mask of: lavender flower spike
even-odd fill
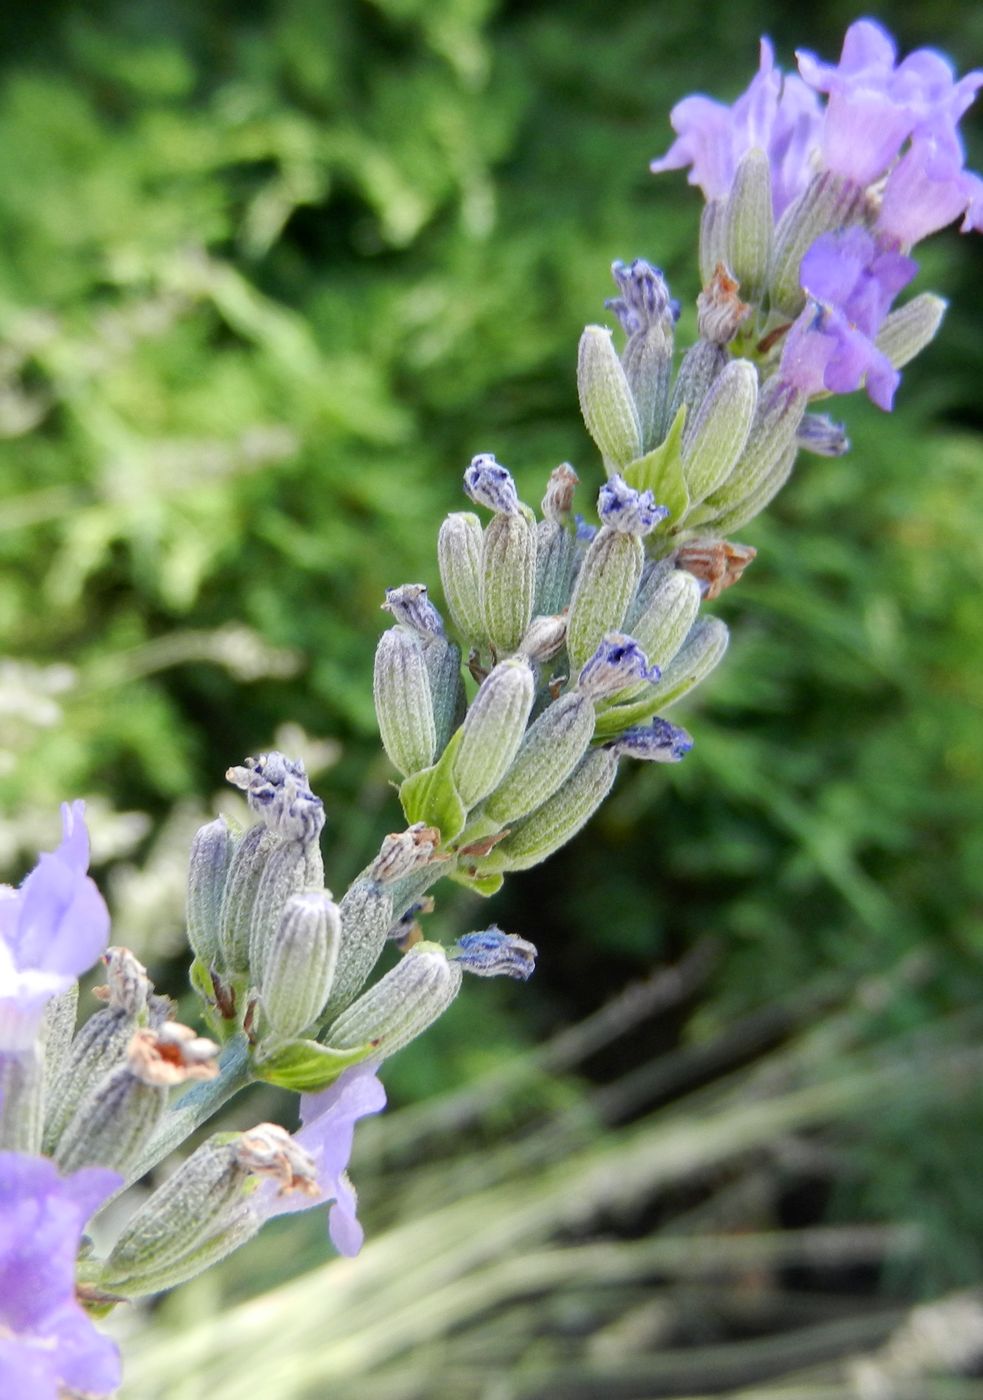
[[[598,512],[603,524],[623,533],[644,536],[669,515],[668,508],[657,504],[651,490],[638,491],[628,485],[620,475],[614,474],[601,488],[598,499]]]
[[[382,609],[388,611],[397,623],[410,627],[424,638],[443,635],[444,625],[439,611],[429,599],[427,586],[423,584],[406,584],[395,588],[387,589],[385,602],[381,605]]]
[[[519,510],[518,495],[511,475],[505,467],[498,463],[493,454],[484,453],[474,456],[464,475],[465,491],[474,502],[485,506],[497,513],[516,514]]]
[[[68,989],[77,977],[95,964],[107,946],[110,920],[105,903],[88,874],[89,841],[84,819],[84,801],[62,804],[63,839],[54,853],[44,853],[18,890],[0,885],[0,1052],[24,1052],[33,1044],[47,1001]]]
[[[532,943],[514,934],[507,934],[493,924],[487,929],[466,934],[459,938],[450,956],[459,962],[465,971],[482,977],[505,976],[526,981],[534,971],[538,951]]]
[[[616,631],[605,635],[596,651],[581,670],[576,687],[593,700],[614,695],[629,686],[644,681],[656,683],[662,674],[658,666],[649,667],[648,660],[643,650],[633,638]]]
[[[313,1158],[317,1168],[318,1192],[314,1195],[278,1194],[275,1181],[264,1182],[254,1197],[254,1207],[262,1221],[277,1215],[303,1210],[331,1201],[328,1223],[330,1237],[339,1253],[350,1257],[359,1253],[365,1235],[356,1217],[356,1195],[346,1171],[353,1144],[355,1124],[361,1117],[380,1112],[386,1104],[386,1092],[375,1075],[376,1066],[368,1061],[346,1069],[334,1084],[317,1094],[304,1094],[301,1099],[302,1128],[295,1135],[296,1142]]]
[[[819,101],[799,77],[785,76],[774,67],[773,49],[767,39],[761,38],[759,70],[744,93],[730,108],[698,93],[684,99],[673,108],[669,118],[678,138],[663,157],[650,163],[654,174],[690,166],[689,183],[700,186],[707,201],[727,198],[731,190],[738,165],[745,154],[756,146],[766,151],[771,172],[773,214],[777,218],[806,187],[813,173],[812,156],[818,147],[822,129],[822,111]]]
[[[68,1390],[94,1397],[110,1395],[121,1383],[121,1371],[117,1344],[99,1333],[75,1298],[75,1263],[84,1224],[123,1181],[116,1173],[93,1166],[63,1178],[48,1159],[17,1153],[0,1153],[0,1395],[35,1400],[56,1400]]]
[[[674,725],[662,718],[656,717],[646,726],[640,726],[628,729],[603,746],[619,756],[665,763],[681,761],[693,746],[693,739],[685,729]]]

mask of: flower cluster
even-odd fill
[[[798,53],[799,75],[784,75],[775,67],[771,45],[763,39],[758,72],[743,95],[730,108],[703,96],[686,97],[670,113],[677,140],[650,168],[657,173],[686,167],[707,200],[701,235],[701,267],[707,283],[721,264],[736,277],[753,313],[742,334],[742,347],[756,346],[763,363],[770,365],[777,354],[782,377],[805,396],[848,392],[864,385],[875,404],[890,410],[899,378],[897,370],[932,338],[944,309],[936,298],[920,298],[892,314],[892,303],[918,270],[909,253],[924,238],[961,217],[963,232],[983,229],[983,180],[965,167],[958,124],[983,82],[983,72],[975,71],[957,80],[948,61],[935,50],[918,49],[899,62],[892,36],[866,18],[849,26],[838,65],[827,64],[805,50]]]

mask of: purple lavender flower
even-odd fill
[[[758,146],[766,152],[771,170],[773,209],[776,219],[809,182],[813,173],[812,157],[819,145],[822,128],[822,108],[813,91],[796,75],[784,75],[775,67],[772,46],[766,38],[761,38],[759,70],[744,93],[730,108],[701,94],[687,97],[673,108],[669,118],[678,138],[663,157],[651,163],[653,173],[690,167],[689,183],[699,186],[707,200],[722,199],[730,193],[739,162],[748,151]]]
[[[356,1215],[356,1195],[346,1171],[352,1148],[355,1124],[358,1119],[381,1111],[386,1103],[386,1092],[374,1073],[377,1065],[365,1062],[346,1069],[334,1084],[319,1093],[302,1095],[300,1110],[303,1127],[295,1134],[296,1142],[309,1153],[316,1163],[320,1193],[312,1197],[296,1192],[279,1196],[274,1182],[265,1182],[257,1193],[255,1208],[263,1220],[282,1214],[306,1209],[332,1201],[328,1222],[330,1238],[340,1254],[355,1256],[363,1245],[364,1233]]]
[[[947,131],[935,136],[927,132],[914,135],[908,148],[890,172],[884,190],[876,225],[878,232],[903,247],[909,247],[963,215],[962,232],[983,230],[983,182],[978,175],[963,168],[964,154],[958,136]]]
[[[495,925],[488,928],[461,936],[450,954],[466,971],[479,976],[506,976],[525,981],[530,977],[535,969],[537,950],[533,944],[517,935],[505,933]]]
[[[511,475],[507,469],[498,462],[493,454],[483,453],[473,457],[464,475],[465,490],[472,500],[491,509],[497,513],[516,514],[519,509],[518,495]]]
[[[0,1395],[35,1400],[57,1400],[64,1388],[94,1396],[108,1395],[120,1385],[121,1373],[118,1349],[111,1339],[100,1334],[75,1298],[75,1265],[81,1234],[86,1221],[123,1182],[115,1172],[91,1166],[63,1178],[47,1158],[0,1152]]]
[[[614,474],[601,488],[598,499],[598,512],[603,524],[621,532],[643,536],[648,533],[669,514],[668,508],[657,504],[651,490],[638,491],[628,485],[620,475]]]
[[[895,295],[912,279],[918,267],[912,260],[884,246],[864,228],[856,227],[819,237],[802,260],[800,280],[811,300],[791,328],[784,344],[780,372],[783,379],[808,395],[829,391],[847,394],[865,383],[869,397],[881,408],[889,412],[900,376],[874,342]]]
[[[929,132],[936,138],[957,140],[956,125],[983,83],[983,72],[976,71],[956,82],[950,65],[940,53],[929,49],[916,50],[896,66],[897,51],[893,39],[881,26],[866,18],[851,25],[846,34],[838,66],[824,64],[808,50],[797,53],[801,76],[810,87],[829,96],[823,131],[822,152],[824,166],[863,187],[882,176],[897,158],[907,138]]]
[[[439,611],[429,598],[426,584],[407,584],[386,590],[386,601],[380,606],[392,615],[395,621],[411,628],[425,638],[443,635],[444,625]]]
[[[66,990],[76,977],[93,966],[108,945],[109,911],[88,873],[89,843],[82,801],[61,805],[63,837],[57,851],[41,854],[37,865],[17,890],[0,885],[0,1051],[22,1052],[31,1047],[47,1001]]]
[[[680,314],[680,303],[671,296],[661,270],[639,258],[627,264],[619,260],[612,263],[612,273],[621,293],[621,297],[605,300],[605,307],[614,312],[628,336],[645,331],[651,325],[668,320],[671,325],[678,321]]]
[[[630,728],[603,746],[619,756],[664,763],[681,761],[692,749],[694,741],[687,731],[660,717],[654,717],[648,725]]]
[[[577,683],[577,688],[593,699],[612,696],[628,686],[643,681],[656,683],[662,675],[658,666],[649,667],[648,660],[643,650],[633,638],[617,631],[605,635],[597,649],[581,670]]]

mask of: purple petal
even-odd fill
[[[903,246],[910,246],[952,222],[968,209],[974,197],[976,176],[962,169],[962,150],[956,140],[916,134],[909,148],[891,171],[886,183],[877,223],[878,230]]]

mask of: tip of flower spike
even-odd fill
[[[653,266],[643,259],[635,259],[629,265],[619,260],[612,264],[612,275],[621,293],[621,297],[605,300],[605,307],[616,315],[626,333],[632,335],[645,330],[654,324],[668,320],[673,324],[680,318],[680,303],[671,297],[661,270]]]
[[[507,934],[493,924],[488,929],[467,934],[458,939],[450,955],[466,971],[478,976],[506,976],[526,981],[533,973],[538,952],[535,945],[514,934]]]
[[[302,762],[288,758],[278,751],[272,751],[255,758],[247,758],[243,765],[231,767],[226,773],[227,780],[245,792],[250,809],[259,816],[268,828],[286,839],[315,841],[324,825],[323,803],[312,793]]]
[[[621,476],[616,474],[609,479],[601,489],[598,498],[598,512],[603,524],[620,532],[642,536],[647,534],[669,515],[669,508],[657,504],[651,490],[638,491],[628,485]]]
[[[466,492],[475,503],[483,505],[498,513],[516,514],[519,509],[519,501],[514,482],[507,468],[498,463],[493,454],[485,453],[474,456],[464,475],[464,484]]]
[[[687,731],[657,716],[648,725],[631,728],[603,746],[620,757],[628,757],[641,760],[668,763],[681,761],[692,749],[694,741]]]
[[[628,686],[643,681],[654,683],[660,679],[661,673],[659,666],[649,666],[647,657],[637,642],[626,634],[614,632],[605,635],[597,649],[580,672],[576,687],[593,700],[614,695]]]
[[[444,634],[444,625],[440,613],[429,599],[427,586],[421,583],[403,585],[386,590],[386,597],[381,609],[390,613],[396,622],[409,627],[425,637]]]

